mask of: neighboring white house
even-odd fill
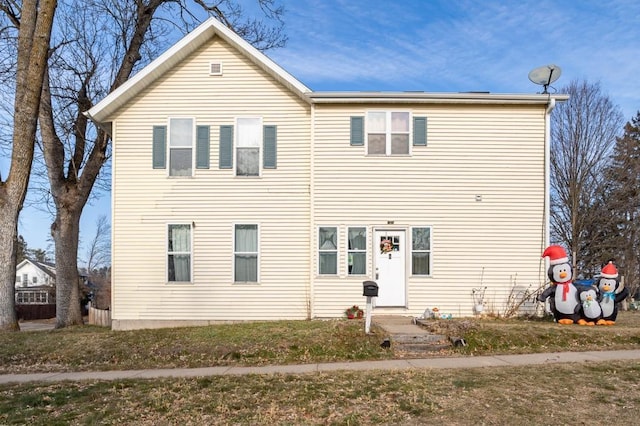
[[[55,303],[55,265],[48,263],[25,259],[16,266],[15,297],[16,304],[51,304]]]
[[[114,329],[206,324],[219,321],[342,317],[346,307],[364,304],[363,281],[374,280],[380,286],[374,314],[420,315],[434,306],[455,316],[473,315],[473,288],[484,288],[486,310],[498,313],[507,307],[511,293],[545,285],[545,270],[541,255],[549,240],[549,116],[556,102],[566,100],[567,95],[466,93],[314,92],[213,18],[209,19],[86,113],[112,135],[113,143],[112,220],[112,317]]]

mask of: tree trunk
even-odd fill
[[[3,283],[0,287],[0,330],[5,331],[17,331],[19,329],[15,307],[15,290],[16,258],[17,252],[16,248],[17,236],[17,213],[12,214],[2,205],[2,214],[0,218],[0,283]]]
[[[17,253],[17,232],[18,218],[26,195],[34,152],[34,146],[43,77],[49,46],[54,14],[57,4],[56,0],[23,0],[19,15],[14,15],[12,20],[18,29],[18,56],[17,60],[11,165],[6,182],[0,181],[0,331],[14,331],[19,329],[15,308],[15,281]]]
[[[83,325],[80,302],[80,284],[77,263],[77,258],[79,235],[79,225],[80,213],[66,212],[59,209],[56,219],[52,226],[52,233],[55,243],[56,273],[56,328],[61,328],[73,325]]]

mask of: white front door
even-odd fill
[[[406,287],[405,276],[406,272],[405,237],[406,232],[403,230],[375,230],[374,237],[375,280],[378,285],[378,296],[375,302],[376,306],[383,307],[406,307]]]

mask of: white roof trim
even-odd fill
[[[216,34],[241,51],[251,60],[269,73],[299,96],[308,101],[307,95],[312,91],[266,56],[216,19],[212,17],[205,21],[119,87],[85,113],[94,121],[101,123],[109,120],[110,116],[166,72]]]
[[[488,92],[431,93],[427,92],[314,92],[307,95],[314,104],[359,103],[412,103],[449,104],[472,103],[511,104],[548,104],[551,98],[561,101],[567,101],[570,96],[562,94],[553,95],[545,94],[492,94]]]

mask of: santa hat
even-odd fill
[[[542,257],[549,257],[550,265],[555,265],[569,262],[568,261],[568,257],[563,247],[556,245],[551,245],[544,250]]]
[[[616,267],[613,263],[613,262],[609,261],[608,264],[603,267],[601,273],[601,277],[608,278],[617,278],[618,276],[618,272]]]

